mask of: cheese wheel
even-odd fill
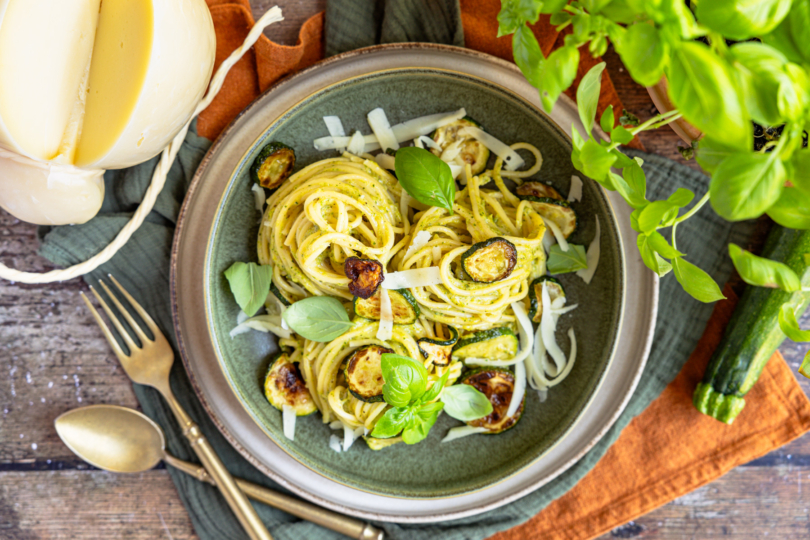
[[[101,206],[104,195],[103,170],[78,169],[74,166],[34,160],[0,148],[0,207],[23,221],[43,225],[81,224],[87,221],[96,215]]]

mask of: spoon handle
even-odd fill
[[[235,478],[236,483],[248,497],[284,511],[298,517],[358,540],[383,540],[384,532],[371,525],[300,500],[271,490],[262,486],[243,480]],[[163,458],[166,462],[179,470],[210,484],[215,484],[205,468],[176,458],[166,453]]]

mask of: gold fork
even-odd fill
[[[170,344],[149,315],[120,284],[111,274],[107,275],[142,319],[155,338],[151,341],[103,281],[98,281],[140,340],[141,348],[137,345],[99,293],[91,285],[90,289],[129,348],[130,354],[126,355],[108,327],[83,292],[82,296],[130,379],[137,383],[150,386],[158,390],[170,406],[183,432],[205,468],[212,477],[232,510],[252,540],[272,540],[271,536],[243,492],[237,485],[198,427],[176,400],[169,383],[169,373],[174,360],[174,355]]]

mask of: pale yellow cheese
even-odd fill
[[[55,158],[75,104],[79,97],[79,89],[90,59],[99,11],[99,0],[0,0],[0,145],[35,158],[46,160]]]

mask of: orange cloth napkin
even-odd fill
[[[778,351],[765,368],[760,380],[746,397],[747,406],[731,427],[696,412],[692,404],[692,394],[704,371],[737,302],[735,293],[728,286],[724,292],[728,299],[718,303],[701,340],[680,374],[648,408],[631,422],[600,462],[571,490],[523,525],[492,536],[493,540],[542,539],[590,539],[654,509],[722,475],[734,467],[761,456],[810,430],[810,404]],[[251,53],[247,54],[231,71],[214,103],[199,116],[198,134],[213,140],[235,116],[264,90],[281,78],[315,63],[323,54],[323,12],[309,19],[302,27],[297,46],[281,46],[262,36]],[[499,0],[460,0],[466,45],[511,61],[511,38],[496,38]],[[253,22],[248,0],[207,0],[214,20],[217,37],[216,67],[244,40]],[[556,32],[544,17],[533,27],[545,55],[561,44],[564,36]],[[622,105],[608,75],[603,78],[600,111],[610,103],[620,112]],[[583,50],[578,79],[597,61]]]

